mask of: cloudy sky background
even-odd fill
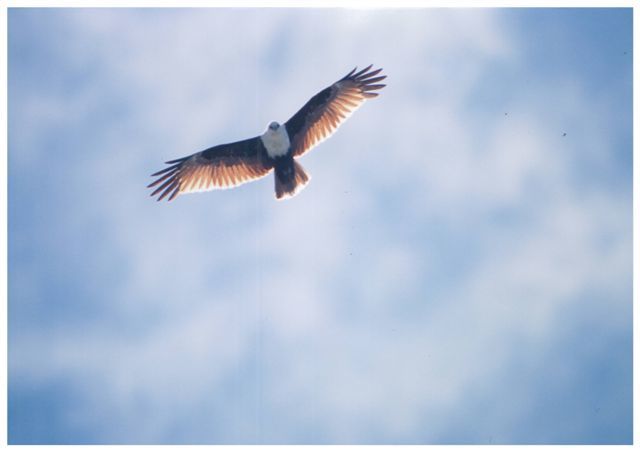
[[[632,438],[632,17],[630,9],[588,10],[467,10],[13,9],[9,11],[9,437],[10,443],[630,443]],[[211,146],[260,134],[271,120],[285,121],[311,96],[353,68],[371,63],[383,67],[389,82],[379,98],[367,103],[331,138],[300,161],[313,178],[307,188],[291,201],[275,202],[272,176],[234,190],[184,196],[169,204],[152,201],[145,186],[162,163]]]

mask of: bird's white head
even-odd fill
[[[272,121],[268,126],[270,130],[275,131],[280,127],[280,124],[278,122],[274,121]]]

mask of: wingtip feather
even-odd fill
[[[373,65],[371,63],[370,65],[356,73],[352,75],[352,78],[357,78],[361,76],[369,70]]]
[[[180,188],[178,185],[174,190],[170,196],[167,200],[167,202],[169,202],[173,200],[173,199],[177,197],[180,192]]]
[[[382,71],[382,67],[378,69],[370,72],[365,73],[358,77],[358,81],[367,81],[378,74]]]
[[[343,77],[343,80],[349,78],[357,69],[357,65],[355,68],[350,71],[347,75]]]
[[[189,158],[190,157],[185,157],[177,159],[176,159],[164,162],[167,164],[174,164],[183,162]]]

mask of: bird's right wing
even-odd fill
[[[158,178],[147,187],[159,186],[150,194],[154,196],[159,194],[158,202],[169,195],[168,202],[180,194],[229,188],[266,176],[273,169],[263,157],[262,143],[259,137],[246,140],[216,146],[194,154],[190,156],[166,162],[170,166],[151,175]]]

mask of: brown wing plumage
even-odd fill
[[[229,144],[219,145],[183,158],[166,162],[170,166],[153,174],[152,177],[159,177],[147,187],[158,187],[151,193],[151,197],[158,195],[158,202],[168,196],[168,202],[180,194],[230,188],[264,177],[272,170],[272,166],[264,158],[264,152],[260,138],[256,137],[251,139]]]
[[[339,126],[343,122],[367,99],[378,96],[378,93],[372,92],[382,88],[387,85],[377,83],[386,78],[386,76],[375,76],[383,70],[381,69],[370,71],[372,64],[356,73],[357,68],[335,83],[321,91],[309,100],[285,125],[290,138],[294,156],[299,157],[328,137],[332,135]]]

